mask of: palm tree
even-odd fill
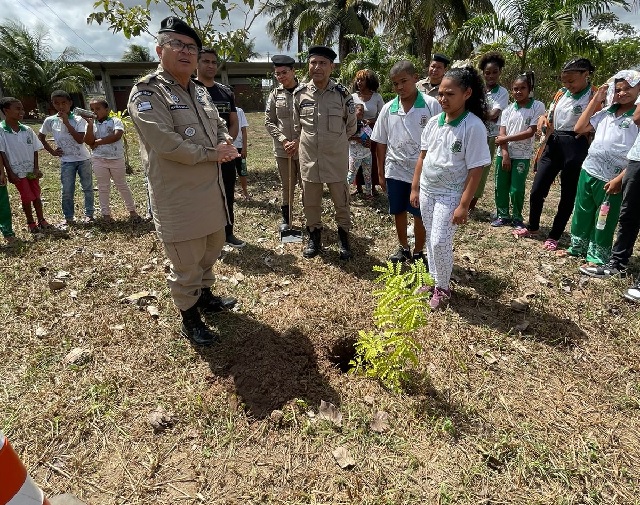
[[[473,16],[483,13],[493,12],[492,0],[381,0],[377,17],[384,27],[387,34],[393,35],[396,39],[400,39],[426,63],[430,62],[436,37],[443,36],[456,29]]]
[[[273,42],[280,48],[290,49],[295,36],[296,41],[297,53],[301,54],[304,50],[305,41],[311,40],[311,30],[304,31],[300,29],[300,21],[301,15],[307,11],[311,4],[311,0],[273,0],[268,3],[264,12],[268,15],[272,16],[267,25],[267,32],[270,36]]]
[[[518,56],[520,71],[524,71],[528,66],[531,53],[535,52],[537,58],[545,61],[554,68],[558,67],[561,61],[574,53],[593,54],[601,54],[602,48],[596,36],[579,28],[581,21],[585,18],[608,11],[612,6],[621,6],[628,8],[627,0],[497,0],[494,13],[477,16],[465,22],[457,34],[456,42],[477,42],[502,38],[512,52]]]
[[[37,100],[38,106],[41,110],[45,111],[52,92],[57,89],[62,89],[70,93],[82,92],[87,85],[94,81],[93,73],[86,67],[73,61],[79,54],[75,48],[66,47],[58,57],[52,60],[50,47],[48,43],[48,32],[40,25],[32,34],[24,25],[13,22],[9,22],[0,26],[0,80],[2,84],[4,93],[20,97],[32,96]]]
[[[122,62],[153,62],[154,60],[153,56],[150,53],[149,48],[135,44],[130,44],[128,48],[125,52],[122,57]]]

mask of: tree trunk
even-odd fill
[[[349,40],[345,36],[345,31],[343,27],[340,27],[339,36],[338,52],[339,60],[342,63],[345,59],[347,55],[351,52],[351,45]]]
[[[424,61],[425,68],[424,70],[426,76],[428,72],[428,68],[432,58],[433,44],[435,33],[435,28],[431,27],[427,28],[420,26],[416,27],[416,29],[419,44],[418,47],[419,52],[418,56]]]

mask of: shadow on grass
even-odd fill
[[[231,377],[236,393],[244,404],[247,414],[258,419],[268,417],[273,410],[281,409],[289,402],[295,399],[303,399],[315,408],[324,400],[339,406],[340,400],[338,392],[331,387],[325,377],[319,372],[316,353],[310,339],[297,328],[292,328],[282,333],[244,314],[229,312],[219,314],[208,320],[218,328],[223,338],[222,343],[209,347],[194,347],[208,364],[213,374],[223,377]]]
[[[502,276],[496,276],[486,271],[481,271],[473,270],[458,265],[454,265],[452,275],[452,277],[458,284],[471,287],[481,296],[486,297],[498,297],[508,289],[516,287],[512,280]]]
[[[477,326],[487,326],[503,333],[514,333],[514,327],[521,324],[525,320],[530,323],[523,333],[523,338],[533,340],[551,346],[561,348],[570,348],[588,338],[588,336],[581,328],[568,318],[562,318],[535,307],[525,314],[513,311],[510,307],[491,299],[471,297],[462,292],[457,292],[450,307],[470,324]]]
[[[259,245],[247,242],[246,246],[242,248],[235,255],[233,252],[223,253],[222,260],[225,264],[251,275],[264,275],[276,272],[281,274],[299,276],[303,271],[296,265],[297,257],[292,253],[278,254],[272,249],[263,247]],[[301,247],[301,244],[289,244],[285,247],[290,248]]]

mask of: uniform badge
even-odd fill
[[[191,137],[195,135],[196,131],[195,128],[191,127],[187,127],[184,132],[184,133],[187,137]]]
[[[519,174],[523,174],[525,171],[525,165],[523,162],[519,162],[516,166],[516,170]]]
[[[348,110],[349,114],[355,114],[355,104],[353,100],[351,100],[347,103],[348,107]]]
[[[154,94],[154,92],[153,91],[145,90],[140,90],[132,95],[130,101],[132,101],[139,97],[140,96],[150,96]]]
[[[426,126],[427,123],[429,118],[427,115],[422,115],[420,121],[420,126],[422,127]]]
[[[174,22],[174,18],[172,17],[170,17],[167,21],[166,26],[167,28],[171,28],[173,26]]]
[[[26,140],[26,143],[30,145],[32,144],[32,140],[29,136]]]
[[[575,105],[572,110],[573,114],[577,115],[582,114],[583,110],[582,106],[580,105]]]
[[[179,103],[180,102],[180,98],[176,95],[175,94],[171,94],[170,97],[175,103]]]
[[[137,104],[137,108],[138,112],[143,112],[145,111],[152,110],[152,106],[150,102],[148,101],[143,101],[145,102],[140,102]]]
[[[620,124],[620,128],[628,129],[630,127],[631,121],[631,120],[627,118],[628,119],[624,119]]]
[[[462,141],[458,139],[451,145],[450,149],[452,153],[460,153],[462,149]]]

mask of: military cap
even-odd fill
[[[316,56],[320,56],[324,57],[328,59],[332,62],[336,59],[337,55],[331,48],[324,46],[313,46],[309,48],[308,53],[309,57]]]
[[[441,53],[435,53],[433,56],[432,61],[442,62],[445,66],[448,66],[451,60],[445,55]]]
[[[171,16],[161,20],[161,27],[158,33],[172,32],[184,35],[193,38],[199,49],[202,49],[202,42],[195,30],[182,20],[176,17]]]
[[[271,61],[273,62],[274,66],[287,66],[292,67],[295,65],[295,61],[292,57],[285,55],[276,55],[272,56]]]

